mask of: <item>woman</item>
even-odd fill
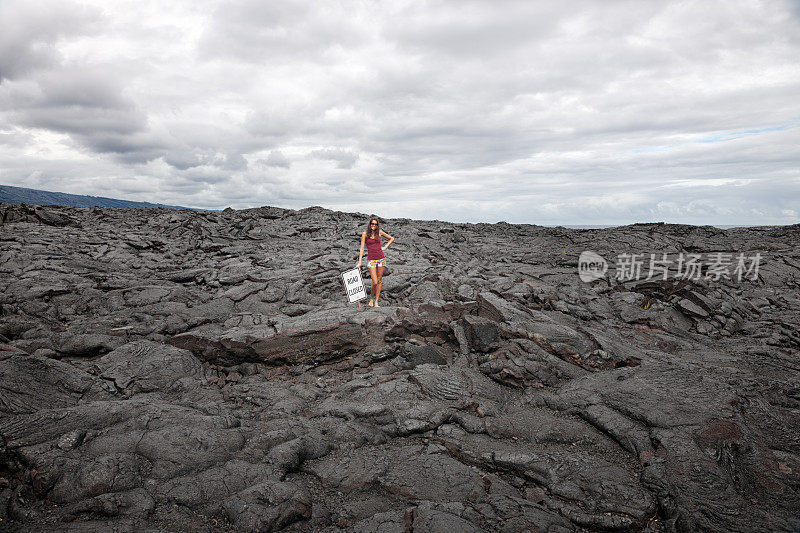
[[[379,222],[377,217],[371,217],[366,231],[363,232],[361,238],[361,246],[359,254],[359,259],[356,267],[360,270],[365,243],[368,251],[367,265],[369,269],[372,280],[371,291],[369,306],[380,307],[378,303],[381,287],[381,282],[385,265],[385,258],[383,251],[391,245],[394,240],[394,238],[382,231],[379,226]],[[380,240],[381,236],[387,237],[389,240],[385,247],[381,247]]]

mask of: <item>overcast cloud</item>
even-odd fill
[[[794,0],[602,1],[345,1],[325,2],[242,0],[144,1],[0,0],[0,184],[214,209],[274,205],[296,209],[313,205],[390,217],[541,224],[604,224],[659,221],[701,224],[791,224],[800,222],[800,11]]]

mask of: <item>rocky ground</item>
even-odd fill
[[[0,526],[17,531],[564,531],[797,531],[800,525],[800,226],[736,229],[655,224],[593,230],[388,219],[381,227],[397,239],[385,253],[392,272],[384,278],[380,309],[347,303],[339,273],[353,267],[367,217],[315,207],[297,211],[269,207],[212,213],[159,209],[65,208],[0,205],[0,432],[2,439]],[[716,279],[705,269],[696,280],[662,279],[612,280],[614,258],[620,253],[756,253],[762,253],[757,279]],[[613,263],[609,276],[587,284],[578,278],[578,255],[592,249]]]

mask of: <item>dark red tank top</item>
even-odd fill
[[[367,247],[368,255],[367,260],[381,259],[385,258],[380,242],[380,236],[376,239],[370,238],[366,238],[365,242]]]

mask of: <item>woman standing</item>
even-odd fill
[[[381,288],[381,282],[385,265],[385,258],[383,251],[391,245],[394,240],[394,238],[382,231],[379,226],[379,222],[377,217],[371,217],[367,229],[362,233],[361,240],[361,246],[359,254],[359,259],[356,268],[360,269],[365,245],[366,244],[368,253],[367,264],[372,279],[370,306],[381,307],[377,304]],[[389,239],[385,247],[381,246],[380,239],[381,235]]]

